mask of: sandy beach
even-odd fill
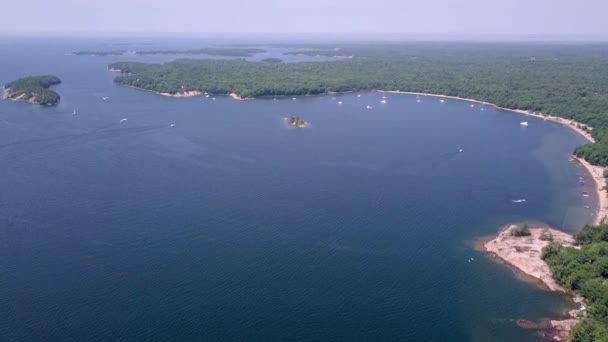
[[[540,281],[543,288],[552,291],[567,292],[554,279],[548,266],[541,257],[542,249],[550,242],[539,238],[544,231],[548,231],[552,236],[554,241],[564,246],[573,246],[573,239],[570,235],[554,229],[539,227],[530,227],[531,236],[516,237],[511,235],[511,229],[517,225],[506,225],[498,234],[495,238],[483,241],[483,250],[495,256],[498,260],[507,264],[513,268],[516,272]],[[573,301],[580,304],[580,308],[569,311],[569,318],[562,320],[551,320],[550,323],[556,333],[555,340],[562,340],[566,338],[572,326],[578,322],[578,317],[584,312],[585,308],[581,297],[575,296]]]
[[[229,96],[233,99],[238,100],[240,101],[245,100],[245,99],[235,93],[231,93],[227,95]]]
[[[595,141],[589,132],[583,129],[583,127],[590,131],[593,128],[573,120],[561,118],[556,116],[546,115],[540,113],[523,110],[517,110],[501,107],[491,103],[472,99],[436,94],[399,91],[379,91],[379,92],[435,97],[442,99],[450,99],[470,102],[499,109],[537,118],[548,121],[559,123],[573,130],[582,136],[591,143],[594,143]],[[598,200],[594,215],[593,223],[598,224],[605,218],[608,217],[608,194],[603,190],[606,186],[606,180],[603,176],[604,168],[600,166],[595,166],[590,164],[582,158],[573,157],[591,176],[594,181]]]

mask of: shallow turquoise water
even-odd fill
[[[379,93],[356,94],[238,102],[225,97],[173,99],[114,85],[106,64],[131,57],[75,57],[65,53],[108,44],[101,41],[2,41],[1,82],[28,74],[55,73],[65,82],[56,88],[63,98],[58,107],[44,108],[0,100],[0,306],[0,334],[8,340],[303,340],[535,341],[534,332],[517,329],[513,320],[554,317],[569,305],[566,299],[517,280],[512,272],[472,249],[471,240],[494,233],[504,223],[534,219],[571,232],[592,219],[587,208],[595,199],[582,197],[578,176],[588,177],[578,165],[569,162],[570,152],[585,140],[560,125],[530,118],[528,127],[519,126],[522,116],[449,100],[442,104],[436,98],[387,94],[387,104],[381,104]],[[282,118],[295,113],[312,123],[304,130],[286,129]],[[528,201],[517,204],[511,201],[522,197]]]

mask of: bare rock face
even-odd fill
[[[573,246],[573,239],[571,235],[554,229],[537,227],[529,228],[530,236],[514,236],[511,231],[517,228],[517,225],[508,225],[495,238],[488,241],[483,246],[485,250],[522,273],[526,275],[539,280],[545,288],[551,291],[567,292],[553,278],[549,267],[541,257],[543,248],[548,245],[551,240],[567,247]],[[525,329],[542,329],[543,336],[551,340],[562,341],[566,340],[572,326],[578,322],[580,317],[585,315],[585,308],[582,298],[577,296],[572,299],[581,306],[577,310],[572,310],[567,314],[570,318],[562,320],[548,320],[546,324],[540,324],[523,319],[518,319],[515,324]]]

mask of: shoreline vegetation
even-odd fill
[[[31,76],[18,79],[4,85],[3,98],[15,101],[22,101],[43,106],[52,106],[57,104],[60,100],[59,94],[49,88],[54,85],[60,84],[61,80],[57,76],[51,75],[45,75],[41,76]]]

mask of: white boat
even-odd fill
[[[420,103],[422,101],[419,99],[417,99],[417,102]]]
[[[383,94],[382,99],[386,99],[386,95],[385,97]]]
[[[104,100],[104,101],[109,99],[109,97],[106,96],[106,97],[101,98]]]
[[[525,122],[520,122],[520,125],[523,126],[528,126],[528,122],[523,121]]]
[[[380,101],[382,104],[386,104],[386,100],[382,100]]]
[[[526,202],[526,199],[515,199],[517,200],[512,200],[513,203],[521,203]]]
[[[368,109],[372,109],[372,106],[368,105],[365,107]]]
[[[175,124],[171,124],[170,123],[169,128],[175,127]]]
[[[462,147],[460,150],[459,148],[459,153],[463,152],[463,151]]]
[[[342,103],[342,101],[338,101],[338,104],[341,105]]]
[[[359,98],[362,96],[359,94],[356,96]]]
[[[485,111],[485,109],[483,108],[481,108],[481,111]]]
[[[296,100],[295,96],[294,98],[293,96],[292,100]]]
[[[206,94],[205,97],[208,98],[211,96],[208,94]]]
[[[474,108],[472,107],[476,106],[474,104],[470,104],[470,107]]]
[[[216,100],[215,96],[214,98],[213,96],[212,100]]]
[[[72,114],[75,115],[76,115],[76,110],[74,110]]]
[[[119,121],[121,123],[127,121],[127,118],[124,118]]]
[[[446,101],[443,99],[438,100],[441,102],[439,103],[443,103]]]

